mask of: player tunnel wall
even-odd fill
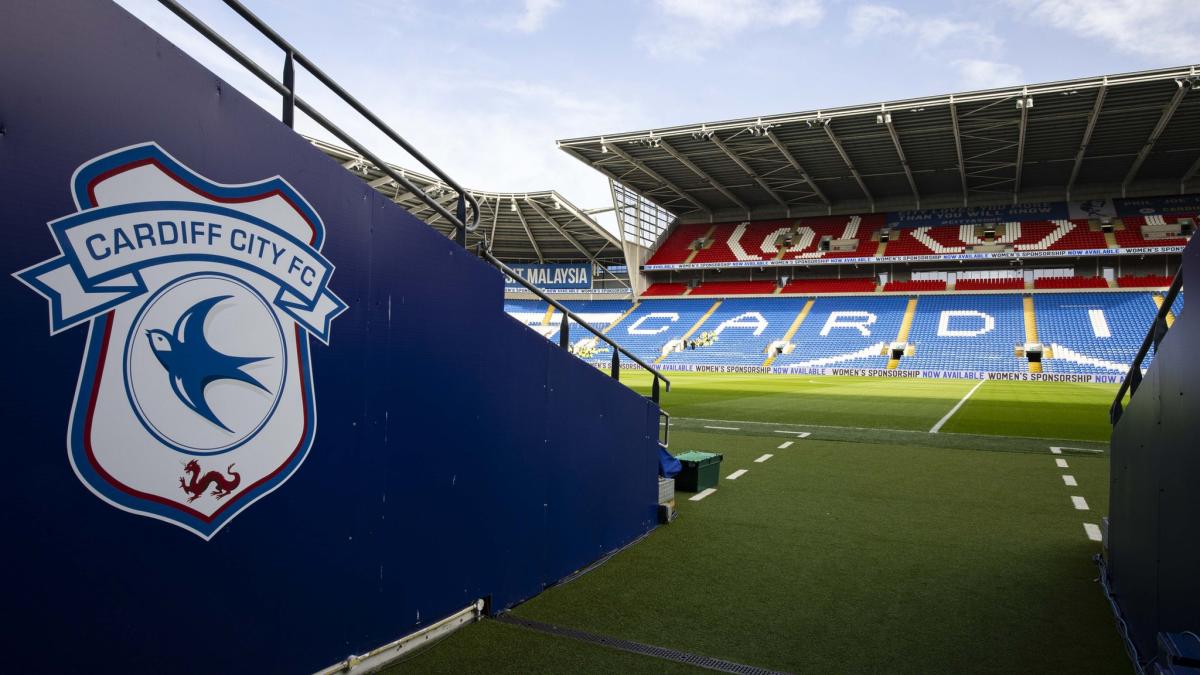
[[[1200,435],[1200,417],[1196,415],[1200,393],[1200,361],[1195,353],[1200,341],[1200,314],[1184,309],[1164,337],[1146,375],[1113,430],[1111,441],[1111,477],[1109,510],[1108,571],[1115,600],[1129,628],[1130,636],[1144,660],[1155,656],[1158,632],[1200,631],[1200,498],[1197,492],[1200,463],[1196,440]],[[1184,288],[1200,288],[1200,240],[1193,238],[1183,253]]]
[[[287,481],[241,512],[208,540],[179,526],[116,509],[89,491],[68,462],[66,435],[89,333],[86,324],[49,335],[46,300],[11,275],[4,284],[5,422],[4,556],[6,668],[21,672],[119,669],[144,672],[311,671],[388,642],[485,597],[495,611],[515,604],[654,527],[658,407],[502,313],[503,276],[377,193],[114,3],[19,0],[6,4],[0,32],[0,208],[7,236],[0,257],[9,275],[60,254],[46,223],[77,212],[70,188],[75,169],[115,149],[153,142],[197,174],[225,184],[248,183],[280,175],[318,212],[327,229],[322,253],[335,267],[328,288],[348,306],[331,324],[329,345],[309,339],[316,433],[311,448]]]

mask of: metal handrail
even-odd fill
[[[611,376],[619,381],[619,354],[623,354],[654,376],[651,398],[657,404],[660,398],[659,383],[660,379],[666,386],[666,392],[670,391],[671,381],[658,370],[645,362],[584,320],[523,277],[485,249],[481,248],[478,255],[492,264],[509,277],[558,310],[563,314],[563,322],[560,334],[560,346],[566,347],[569,343],[568,338],[568,319],[573,321],[613,348]]]
[[[1183,282],[1183,270],[1182,265],[1176,273],[1165,297],[1143,342],[1122,382],[1110,409],[1110,422],[1113,426],[1118,422],[1123,412],[1122,402],[1127,391],[1132,398],[1142,380],[1141,364],[1149,352],[1151,345],[1157,350],[1168,329],[1166,318],[1176,298],[1181,290]]]
[[[294,109],[299,109],[324,128],[375,165],[392,180],[417,197],[456,228],[458,242],[465,246],[467,232],[474,232],[479,225],[480,209],[475,198],[308,59],[237,0],[223,0],[228,6],[284,52],[284,81],[280,82],[214,30],[185,8],[176,0],[158,0],[164,6],[283,97],[282,119],[289,127],[293,127]],[[381,159],[295,94],[294,67],[297,63],[430,171],[458,193],[456,213],[452,213],[441,204],[391,168]],[[471,211],[470,220],[465,216],[468,204]]]

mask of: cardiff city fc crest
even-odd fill
[[[285,482],[305,459],[315,434],[316,412],[308,336],[328,343],[330,324],[347,306],[327,288],[334,266],[321,255],[325,229],[313,208],[280,176],[242,186],[218,184],[197,175],[153,143],[121,149],[85,163],[73,175],[71,188],[78,212],[48,223],[61,255],[16,273],[16,277],[50,301],[50,334],[87,322],[89,331],[68,429],[68,455],[75,473],[92,492],[117,508],[174,523],[208,540],[241,511]]]

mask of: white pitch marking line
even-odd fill
[[[1069,468],[1068,464],[1066,459],[1058,458],[1055,460],[1057,468]]]
[[[808,438],[811,434],[810,432],[801,432],[781,430],[774,430],[774,433],[794,435],[799,439]]]
[[[971,390],[967,392],[953,408],[940,420],[930,429],[929,433],[937,434],[942,427],[961,407],[970,397],[986,380],[980,380]]]
[[[787,441],[779,445],[777,449],[785,449],[793,445],[793,441]]]
[[[1089,507],[1084,497],[1078,496],[1070,496],[1075,509],[1078,510],[1089,510]]]
[[[727,480],[736,480],[748,472],[749,471],[744,469],[740,469],[735,471],[728,476],[727,475]]]
[[[1084,523],[1083,525],[1087,537],[1092,541],[1102,541],[1102,534],[1100,529],[1096,524],[1090,523]]]
[[[1069,450],[1089,453],[1102,454],[1104,450],[1063,446],[1050,446],[1050,450],[1052,454],[1062,454],[1062,450]]]
[[[1065,485],[1073,487],[1078,485],[1074,476],[1070,475],[1063,475],[1062,479]]]
[[[704,428],[718,430],[739,430],[741,429],[736,427],[714,426],[708,425],[704,425]]]
[[[689,499],[689,501],[699,501],[716,492],[716,488],[707,488],[701,492],[696,494]]]
[[[762,463],[768,460],[773,457],[773,454],[765,454],[754,460],[754,462],[758,463]]]

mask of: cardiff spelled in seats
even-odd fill
[[[1026,340],[1022,293],[1003,294],[919,295],[908,342],[915,346],[915,354],[901,358],[899,369],[924,370],[1025,372],[1028,363],[1013,351]],[[1147,333],[1157,309],[1151,292],[1032,293],[1040,341],[1050,349],[1042,365],[1046,373],[1117,374],[1125,371]],[[773,366],[803,368],[885,368],[888,361],[885,351],[898,335],[909,297],[901,295],[817,296],[806,318],[789,341],[795,349],[776,358]],[[780,343],[810,298],[794,297],[725,298],[688,339],[698,346],[667,354],[663,365],[712,365],[759,366],[768,357],[772,343]],[[600,330],[613,326],[607,334],[646,361],[661,357],[664,346],[686,334],[718,301],[713,297],[646,300],[622,320],[631,303],[621,300],[568,301],[564,304]],[[550,339],[557,339],[562,315],[554,310],[547,321],[547,303],[530,300],[506,300],[505,311]],[[591,334],[573,325],[570,338],[581,357],[606,363],[612,353],[603,342],[591,342]],[[1181,292],[1171,309],[1178,317],[1184,303]]]
[[[899,368],[911,370],[970,370],[1000,372],[1023,371],[1028,369],[1026,362],[1014,356],[1014,346],[1025,339],[1023,306],[1021,294],[935,295],[920,297],[908,342],[915,345],[915,354],[901,359]]]
[[[696,341],[699,335],[712,336],[708,344],[672,353],[662,362],[668,364],[691,364],[759,366],[767,356],[766,349],[773,341],[780,340],[808,300],[797,298],[746,298],[725,300],[719,307],[697,330],[688,341]]]
[[[839,367],[885,368],[887,364],[886,348],[896,337],[903,319],[908,298],[901,296],[854,296],[850,297],[822,297],[816,299],[808,315],[790,342],[796,345],[794,351],[779,356],[773,365],[803,368],[830,368]]]
[[[1041,342],[1051,348],[1054,357],[1043,361],[1043,371],[1053,373],[1117,373],[1126,372],[1151,326],[1157,307],[1150,294],[1142,293],[1039,294],[1033,297]],[[1143,363],[1143,367],[1149,367],[1152,354]]]

